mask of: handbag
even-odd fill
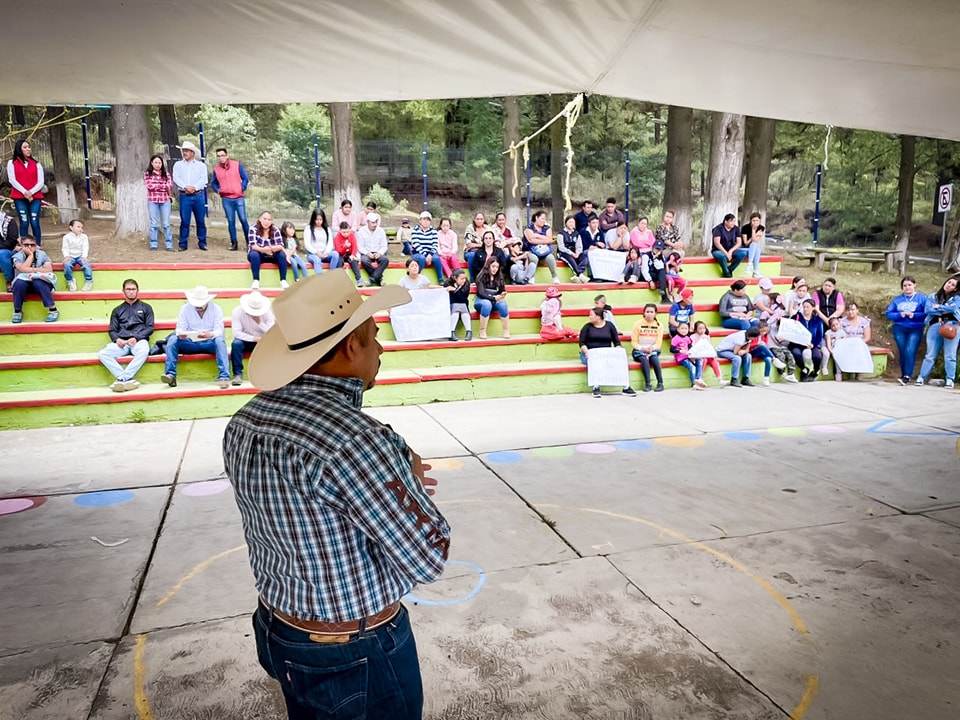
[[[942,322],[941,323],[938,332],[941,337],[950,340],[952,340],[956,338],[958,334],[958,325]]]

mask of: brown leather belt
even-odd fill
[[[260,602],[280,621],[294,628],[313,635],[345,636],[354,635],[360,632],[360,620],[337,622],[309,621],[300,619],[271,608],[261,598]],[[369,630],[385,624],[393,619],[399,612],[402,604],[397,600],[381,611],[365,618],[365,628]]]

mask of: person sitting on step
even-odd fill
[[[228,352],[224,336],[224,321],[222,309],[213,300],[217,297],[204,286],[197,286],[192,290],[184,291],[187,301],[180,310],[175,331],[166,338],[165,344],[166,360],[164,373],[160,380],[172,388],[177,387],[177,369],[180,354],[215,354],[218,370],[217,383],[222,390],[230,387]]]
[[[12,323],[17,324],[22,323],[22,307],[27,294],[32,291],[39,295],[44,306],[49,312],[44,322],[56,322],[59,318],[59,311],[53,297],[56,281],[52,263],[48,255],[39,247],[36,239],[28,235],[20,239],[21,250],[12,256],[12,264],[16,274],[12,283],[13,305]]]
[[[663,337],[663,327],[657,318],[657,305],[648,302],[643,309],[643,317],[634,324],[632,330],[632,356],[634,360],[640,363],[645,383],[643,391],[648,392],[653,389],[651,382],[650,371],[652,366],[657,380],[656,392],[662,392],[664,388],[660,358],[661,348]]]
[[[563,325],[561,313],[562,303],[560,289],[554,286],[546,288],[545,299],[540,303],[541,319],[540,337],[548,341],[568,339],[578,336],[578,332]]]
[[[256,291],[242,295],[239,299],[239,304],[232,310],[231,325],[233,337],[231,347],[232,385],[237,386],[242,385],[243,355],[253,351],[262,337],[274,325],[275,319],[270,309],[271,299]]]
[[[618,331],[612,323],[604,319],[604,309],[598,306],[591,309],[588,320],[579,333],[579,339],[580,359],[583,365],[588,365],[590,352],[596,349],[614,347],[622,347]],[[622,394],[633,397],[637,394],[629,384],[622,388]],[[601,393],[599,384],[592,387],[592,394],[594,398],[601,398]],[[622,360],[626,363],[626,357]]]
[[[141,384],[134,378],[149,356],[149,339],[154,330],[155,319],[152,307],[138,298],[139,288],[137,281],[131,278],[123,281],[124,302],[114,308],[110,316],[109,335],[111,340],[98,354],[99,362],[114,376],[115,381],[109,388],[115,392],[123,392],[137,389]],[[116,359],[129,354],[132,360],[123,368]]]
[[[289,287],[286,278],[288,268],[284,242],[279,229],[274,223],[272,213],[265,211],[260,214],[258,221],[250,228],[248,238],[248,258],[253,276],[252,289],[260,289],[260,269],[263,262],[275,263],[279,268],[282,290]]]
[[[449,279],[445,282],[445,286],[450,295],[451,340],[457,341],[456,328],[461,321],[466,331],[465,340],[472,341],[472,331],[469,307],[470,284],[465,270],[459,268],[454,270]]]
[[[68,288],[72,292],[76,291],[76,283],[73,277],[74,266],[79,266],[82,270],[85,282],[82,291],[91,291],[93,284],[93,270],[88,258],[89,252],[89,237],[83,232],[84,226],[81,220],[75,219],[69,223],[69,231],[62,237],[63,272]]]

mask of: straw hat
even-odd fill
[[[269,310],[271,303],[270,299],[259,292],[251,292],[240,297],[239,303],[245,313],[253,317],[259,317],[265,314]]]
[[[205,306],[218,295],[210,293],[206,286],[198,285],[192,290],[188,290],[184,291],[188,303],[197,308]]]
[[[263,390],[275,390],[289,383],[301,375],[354,330],[377,312],[410,302],[411,296],[407,290],[397,285],[386,285],[364,302],[353,281],[345,270],[341,269],[313,276],[296,284],[277,298],[273,305],[275,324],[257,344],[249,363],[250,378],[254,385]]]

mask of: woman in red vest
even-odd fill
[[[7,163],[7,176],[12,187],[11,194],[20,219],[21,229],[25,231],[29,227],[38,244],[41,244],[40,209],[43,196],[42,189],[44,185],[44,171],[42,165],[33,158],[30,144],[25,137],[15,142],[13,158]]]

